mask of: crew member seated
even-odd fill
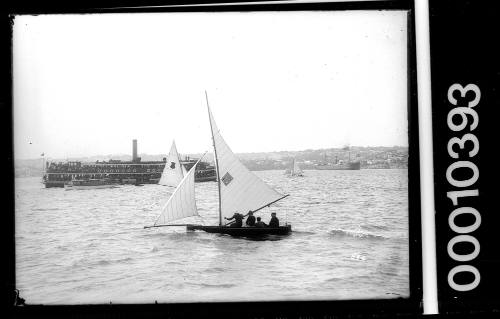
[[[255,216],[253,216],[253,212],[251,211],[249,211],[248,214],[248,216],[246,220],[246,225],[251,227],[255,226]]]
[[[269,223],[269,227],[276,228],[280,227],[279,226],[279,221],[277,217],[276,218],[276,213],[271,213],[271,219]]]
[[[262,228],[267,227],[267,223],[266,225],[262,220],[261,222],[261,217],[257,217],[257,221],[255,225],[255,227],[260,228]]]
[[[234,220],[236,221],[231,224],[230,223],[230,227],[242,227],[243,215],[236,212],[233,216],[229,218],[225,217],[226,220]]]

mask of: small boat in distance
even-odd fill
[[[75,190],[94,189],[113,188],[118,187],[118,184],[114,181],[107,179],[74,179],[64,184],[66,185],[64,185],[65,190]]]
[[[193,216],[198,216],[196,204],[194,180],[195,170],[201,158],[196,163],[183,178],[163,208],[161,213],[152,226],[145,226],[145,228],[172,226],[186,226],[186,229],[192,231],[199,230],[211,233],[216,233],[247,237],[269,235],[285,235],[291,233],[291,225],[259,228],[255,227],[231,227],[230,223],[226,223],[225,219],[231,217],[236,212],[244,214],[250,211],[254,213],[275,203],[288,196],[281,194],[272,188],[245,167],[233,153],[222,137],[216,125],[208,103],[208,97],[206,96],[208,112],[213,144],[218,187],[218,195],[219,225],[213,226],[186,224],[168,224],[173,221]]]
[[[347,162],[339,161],[336,156],[335,159],[334,163],[329,163],[326,158],[327,156],[325,152],[325,158],[324,162],[316,165],[315,169],[320,170],[360,170],[361,165],[359,160],[355,161],[351,161],[351,154],[350,147],[346,146],[342,149],[348,151],[348,158]]]
[[[357,161],[356,162],[338,163],[331,164],[329,163],[325,163],[319,164],[314,168],[317,170],[360,170],[360,163],[361,162]]]
[[[303,172],[300,168],[295,158],[292,161],[291,168],[286,170],[285,173],[285,174],[290,176],[292,177],[296,176],[303,177]]]

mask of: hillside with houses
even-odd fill
[[[362,147],[352,146],[349,148],[310,149],[299,151],[284,151],[249,153],[240,153],[236,154],[248,169],[253,170],[278,170],[287,168],[293,157],[299,163],[302,169],[313,169],[318,165],[329,163],[344,163],[350,161],[359,161],[361,165],[361,169],[377,169],[400,168],[407,168],[408,164],[408,147],[395,146],[389,147]],[[120,154],[116,155],[98,155],[90,157],[72,158],[50,158],[26,159],[14,160],[15,177],[34,176],[43,176],[43,162],[58,162],[73,161],[90,162],[116,160],[123,161],[131,161],[131,155]],[[143,161],[161,161],[168,155],[164,154],[152,155],[146,154],[139,154]],[[181,158],[198,158],[202,154],[181,154]],[[205,157],[205,161],[209,162],[213,161],[213,155],[209,153]]]

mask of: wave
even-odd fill
[[[31,208],[31,211],[57,211],[61,209],[58,208]]]
[[[305,235],[313,235],[317,233],[310,231],[309,231],[293,230],[292,229],[292,234]]]
[[[229,288],[236,287],[236,284],[213,284],[203,283],[199,283],[198,286],[206,288]]]
[[[364,225],[360,227],[363,228],[367,230],[377,230],[386,231],[390,230],[390,228],[389,226],[381,225],[371,224],[373,225]]]
[[[349,259],[354,260],[362,261],[366,261],[366,256],[362,254],[355,253],[353,254],[349,257]]]
[[[128,258],[116,259],[103,259],[86,263],[86,260],[82,260],[76,261],[72,263],[71,267],[84,267],[103,266],[110,265],[118,263],[126,263],[134,260],[134,258],[130,257],[126,257]]]
[[[118,259],[111,261],[114,263],[126,263],[134,260],[135,259],[131,257],[128,257],[124,258]]]
[[[327,201],[324,203],[333,204],[340,204],[345,202],[345,200],[341,199],[337,199],[339,200],[333,200]]]
[[[227,270],[223,267],[219,267],[215,266],[217,267],[211,267],[206,269],[205,271],[209,273],[223,273]]]
[[[275,235],[271,234],[267,234],[267,235],[252,237],[253,236],[247,237],[238,237],[238,239],[250,241],[277,241],[282,240],[287,238],[287,236]],[[224,234],[220,234],[220,236],[225,237],[230,237],[230,235]]]
[[[349,237],[361,239],[386,240],[391,238],[382,235],[370,233],[362,230],[360,229],[350,230],[338,229],[335,229],[328,231],[329,234],[334,236],[341,237]]]
[[[149,231],[143,233],[143,234],[139,235],[139,237],[149,238],[153,239],[154,238],[165,238],[169,240],[173,240],[182,239],[186,237],[187,232],[183,230],[183,231],[168,230],[164,231],[153,231],[149,230]]]

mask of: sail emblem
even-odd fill
[[[175,162],[171,162],[170,168],[173,169],[175,169]]]
[[[224,184],[225,185],[227,186],[233,179],[233,178],[229,173],[228,171],[222,178],[223,179],[221,179]]]

